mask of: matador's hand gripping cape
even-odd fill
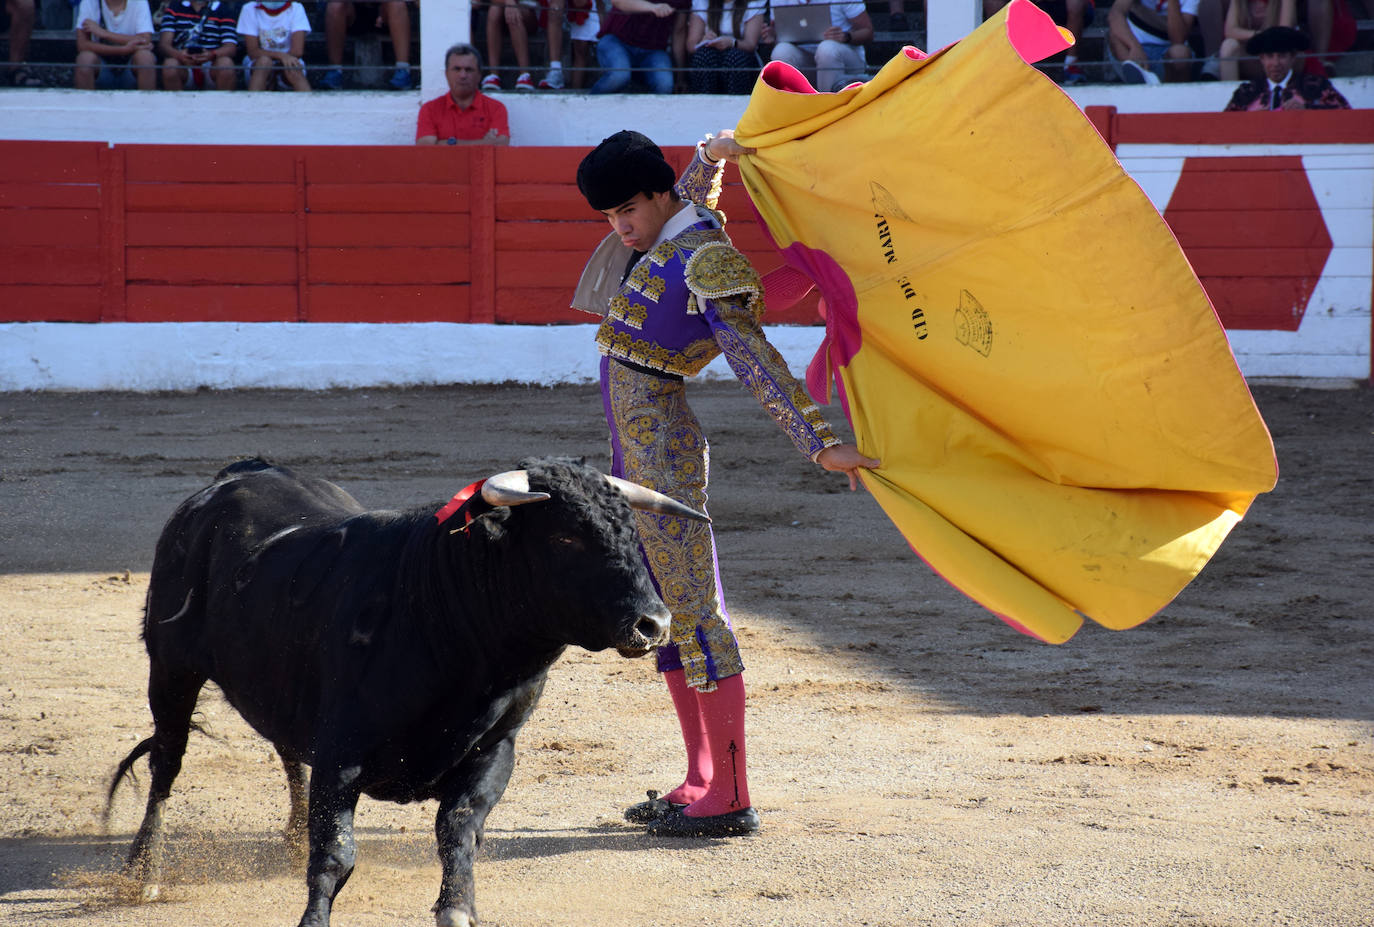
[[[863,472],[864,482],[919,555],[950,582],[1012,625],[1047,642],[1067,641],[1088,617],[1114,630],[1135,626],[1162,608],[1199,572],[1258,494],[1273,487],[1277,474],[1272,444],[1210,303],[1168,227],[1072,100],[1028,64],[1069,46],[1069,38],[1028,0],[1015,0],[966,39],[930,57],[908,47],[867,84],[818,95],[793,68],[775,63],[764,69],[735,137],[758,152],[739,161],[751,200],[788,264],[817,282],[827,307],[827,337],[807,376],[814,396],[827,401],[833,373],[862,453],[882,459],[881,469]]]

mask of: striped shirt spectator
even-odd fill
[[[238,46],[236,18],[228,3],[217,0],[177,0],[166,7],[161,20],[160,34],[172,34],[172,47],[192,52],[199,51],[214,51],[224,45]]]
[[[163,87],[168,90],[179,90],[188,85],[195,88],[212,84],[220,90],[232,90],[237,82],[234,60],[239,44],[236,19],[228,3],[221,0],[174,0],[165,8],[161,21],[158,50],[163,62]]]

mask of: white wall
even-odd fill
[[[412,143],[422,92],[278,93],[138,93],[129,91],[7,90],[0,94],[0,138],[128,143],[386,145]],[[621,128],[635,127],[664,145],[692,145],[706,132],[735,125],[748,103],[747,96],[679,95],[667,101],[646,93],[603,97],[569,93],[518,95],[510,92],[499,95],[509,110],[513,145],[590,146]],[[1213,82],[1184,85],[1145,86],[1095,85],[1073,89],[1069,94],[1079,105],[1114,105],[1122,112],[1220,112],[1236,85]],[[1374,77],[1336,81],[1341,90],[1356,108],[1374,108]]]
[[[205,386],[216,388],[322,388],[520,381],[544,384],[597,382],[600,357],[594,343],[595,325],[533,326],[437,323],[395,324],[261,323],[0,323],[0,391],[39,390],[187,390]],[[799,376],[819,345],[824,329],[811,327],[773,327],[768,336]],[[733,375],[720,357],[701,374],[706,379],[730,379]]]

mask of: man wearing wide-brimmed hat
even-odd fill
[[[1256,33],[1246,44],[1247,53],[1258,56],[1265,78],[1243,82],[1236,91],[1224,111],[1265,111],[1316,109],[1350,109],[1349,103],[1334,87],[1327,78],[1296,71],[1295,64],[1299,54],[1310,46],[1307,36],[1299,30],[1285,26],[1275,26]]]

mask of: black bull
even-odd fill
[[[162,809],[181,766],[198,694],[207,680],[216,683],[236,710],[277,749],[287,772],[293,802],[288,834],[299,840],[303,817],[309,830],[308,901],[300,925],[327,925],[333,900],[354,868],[352,817],[360,794],[395,802],[437,799],[436,832],[443,879],[434,911],[440,926],[475,922],[472,864],[488,814],[506,787],[514,763],[514,739],[540,697],[548,669],[569,644],[636,656],[665,641],[669,618],[640,558],[631,507],[686,517],[704,517],[650,490],[559,460],[538,460],[490,479],[464,507],[369,512],[334,484],[252,459],[231,465],[176,510],[158,539],[142,633],[150,656],[149,700],[156,730],[120,764],[109,798],[137,758],[148,754],[152,773],[146,812],[125,868],[154,897],[162,874]],[[310,766],[307,812],[303,764]]]

